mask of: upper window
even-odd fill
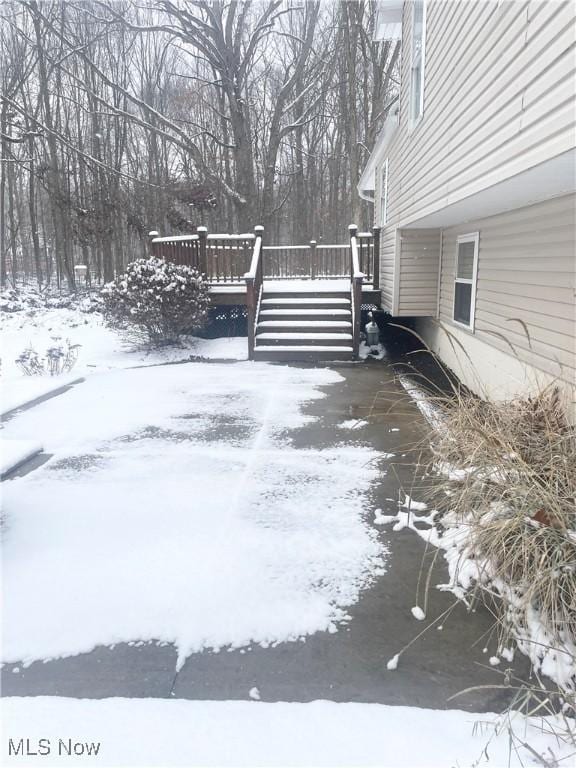
[[[386,226],[388,219],[388,159],[386,159],[382,168],[381,177],[380,202],[380,215],[379,226]]]
[[[471,329],[474,329],[474,321],[478,256],[479,232],[458,236],[456,260],[453,317],[454,321]]]
[[[424,103],[424,75],[426,20],[426,11],[425,0],[413,0],[412,8],[411,66],[410,93],[410,121],[413,126],[422,116]]]

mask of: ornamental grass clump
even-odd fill
[[[154,257],[134,261],[127,266],[125,273],[103,287],[102,294],[104,305],[104,316],[107,323],[133,341],[148,343],[155,346],[177,344],[181,335],[193,333],[204,325],[209,307],[209,286],[201,274],[192,267],[174,264]]]
[[[57,376],[71,371],[77,361],[80,344],[72,344],[69,339],[64,342],[58,337],[54,337],[52,346],[48,347],[43,355],[39,354],[34,347],[30,346],[23,351],[15,361],[24,374],[28,376],[40,376],[44,375]]]
[[[442,428],[437,430],[432,444],[434,472],[431,489],[440,524],[446,531],[458,529],[458,558],[453,558],[452,578],[457,582],[461,567],[469,586],[470,562],[474,563],[475,572],[474,589],[499,597],[503,606],[501,621],[503,632],[512,634],[531,659],[536,669],[549,675],[565,689],[576,689],[576,429],[566,420],[557,389],[549,387],[536,396],[509,402],[489,402],[463,393],[443,402]]]

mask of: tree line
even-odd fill
[[[300,244],[312,239],[342,242],[348,221],[369,227],[370,211],[354,192],[358,178],[381,124],[397,100],[399,43],[372,40],[377,11],[374,0],[317,1],[149,0],[143,3],[94,0],[87,2],[21,0],[0,5],[0,277],[3,285],[27,280],[75,286],[74,264],[86,264],[90,281],[109,280],[144,249],[148,230],[170,234],[184,234],[201,224],[219,232],[250,231],[255,224],[264,224],[268,242]]]

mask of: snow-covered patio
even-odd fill
[[[205,363],[122,370],[92,376],[68,392],[17,416],[4,428],[4,437],[41,441],[52,459],[39,471],[6,484],[4,560],[4,660],[25,662],[69,655],[120,642],[156,640],[177,645],[180,665],[190,652],[294,640],[320,630],[335,630],[358,593],[384,566],[384,550],[363,518],[365,492],[378,473],[367,465],[377,455],[367,448],[343,444],[326,450],[300,450],[290,447],[289,431],[307,422],[299,406],[322,395],[317,387],[338,381],[340,375],[327,369],[300,369],[243,363],[231,366]]]
[[[60,737],[102,742],[98,756],[76,758],[97,765],[138,765],[142,760],[165,765],[416,765],[473,764],[489,740],[494,766],[509,758],[507,730],[493,737],[496,715],[476,713],[503,709],[509,693],[483,690],[448,703],[448,697],[469,686],[501,682],[496,672],[480,668],[487,658],[475,641],[490,625],[489,615],[469,616],[459,604],[450,623],[442,618],[452,608],[449,596],[435,591],[428,599],[427,616],[434,624],[424,641],[400,659],[399,669],[387,669],[387,662],[422,630],[415,594],[423,548],[422,540],[406,531],[393,535],[378,526],[379,515],[398,512],[398,492],[414,471],[403,451],[423,435],[424,423],[385,363],[319,368],[245,362],[245,339],[191,340],[186,348],[156,353],[127,351],[95,316],[61,310],[37,313],[30,325],[9,317],[5,388],[20,402],[59,388],[59,394],[15,413],[3,424],[2,437],[16,452],[42,445],[45,464],[4,483],[2,647],[5,737],[51,738],[52,753],[35,757],[32,763],[57,764]],[[62,390],[68,379],[24,379],[10,361],[29,339],[37,343],[67,333],[84,346],[72,377],[82,381]],[[519,716],[514,728],[542,753],[556,741]],[[446,706],[461,706],[469,712],[445,710]],[[402,396],[403,408],[388,408]]]

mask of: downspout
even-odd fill
[[[364,200],[373,204],[375,204],[375,197],[373,194],[372,197],[369,193],[365,192],[359,188],[357,188],[360,198]]]
[[[442,273],[442,267],[443,245],[443,230],[440,230],[440,248],[439,257],[438,272],[437,295],[436,317],[440,322],[440,311],[441,295]]]

